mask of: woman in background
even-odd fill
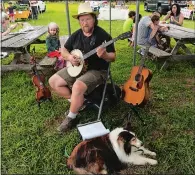
[[[171,9],[164,18],[162,22],[165,23],[166,21],[166,20],[170,19],[170,24],[174,24],[180,26],[184,25],[183,24],[184,17],[182,13],[181,12],[179,4],[172,4]]]
[[[179,4],[175,4],[177,3],[173,4],[172,3],[171,9],[164,18],[162,22],[162,23],[166,23],[166,20],[170,19],[170,24],[179,25],[177,26],[182,26],[183,24],[184,17],[182,13],[181,12]],[[167,49],[164,51],[168,52],[172,52],[171,51],[170,43],[171,41],[170,37],[167,36],[165,37],[167,45]]]

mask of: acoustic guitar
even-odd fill
[[[144,66],[145,59],[149,49],[149,46],[148,46],[142,59],[141,62],[140,66],[135,66],[132,68],[130,77],[126,83],[124,84],[123,91],[125,92],[124,97],[124,101],[131,104],[135,106],[137,105],[139,106],[143,106],[148,101],[150,92],[149,89],[149,83],[152,77],[152,71],[148,69],[145,67]]]
[[[79,59],[80,64],[78,66],[74,66],[70,63],[72,62],[67,61],[67,71],[71,77],[75,77],[79,75],[85,68],[84,64],[84,60],[88,58],[92,55],[96,53],[97,48],[94,49],[87,53],[83,55],[81,51],[79,49],[75,49],[70,53],[73,55],[77,56]],[[101,45],[100,46],[105,48],[106,47],[110,45],[120,39],[121,40],[128,38],[130,38],[132,34],[130,32],[126,32],[113,39],[105,43],[104,43]]]

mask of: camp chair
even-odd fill
[[[110,68],[110,63],[107,71],[107,75],[105,83],[102,84],[97,86],[89,95],[85,95],[85,100],[84,105],[87,107],[91,107],[91,106],[96,108],[96,109],[100,110],[99,112],[100,114],[98,115],[101,115],[101,112],[104,104],[104,108],[106,108],[113,104],[117,102],[117,101],[120,97],[120,89],[118,86],[114,85],[114,83],[112,79]],[[112,101],[110,101],[111,99],[109,98],[112,98]],[[107,82],[110,81],[110,83]]]
[[[115,86],[113,81],[112,78],[110,68],[110,62],[109,64],[107,73],[107,77],[105,83],[102,85],[97,86],[89,95],[85,96],[86,99],[85,102],[86,105],[94,106],[99,110],[97,120],[83,124],[76,125],[83,139],[84,140],[89,139],[100,136],[106,134],[110,132],[107,128],[106,130],[104,126],[102,123],[100,118],[102,111],[104,103],[109,101],[110,100],[111,100],[112,103],[115,104],[119,101],[120,97],[120,88],[118,88],[116,89],[117,86]],[[94,96],[95,95],[97,90],[99,91],[98,88],[101,89],[103,85],[103,93],[100,89],[100,92],[97,93],[102,95],[101,101],[97,100]],[[109,79],[111,83],[111,84],[108,85],[112,86],[108,89],[112,88],[112,92],[108,92],[107,90],[108,84]],[[111,94],[106,96],[107,92],[108,93],[110,93]],[[111,98],[113,99],[109,99],[110,98]]]

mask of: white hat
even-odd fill
[[[81,3],[78,8],[78,14],[76,15],[71,16],[76,19],[78,19],[78,17],[83,15],[90,14],[98,15],[100,13],[96,11],[91,10],[93,9],[91,8],[89,3]]]
[[[48,26],[49,29],[55,29],[53,28],[57,29],[60,27],[54,22],[50,22]]]
[[[4,22],[4,21],[9,19],[9,16],[4,12],[1,13],[2,16],[1,21]]]

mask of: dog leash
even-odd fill
[[[64,156],[67,158],[71,157],[70,156],[67,151],[66,146],[65,147],[64,152]]]

